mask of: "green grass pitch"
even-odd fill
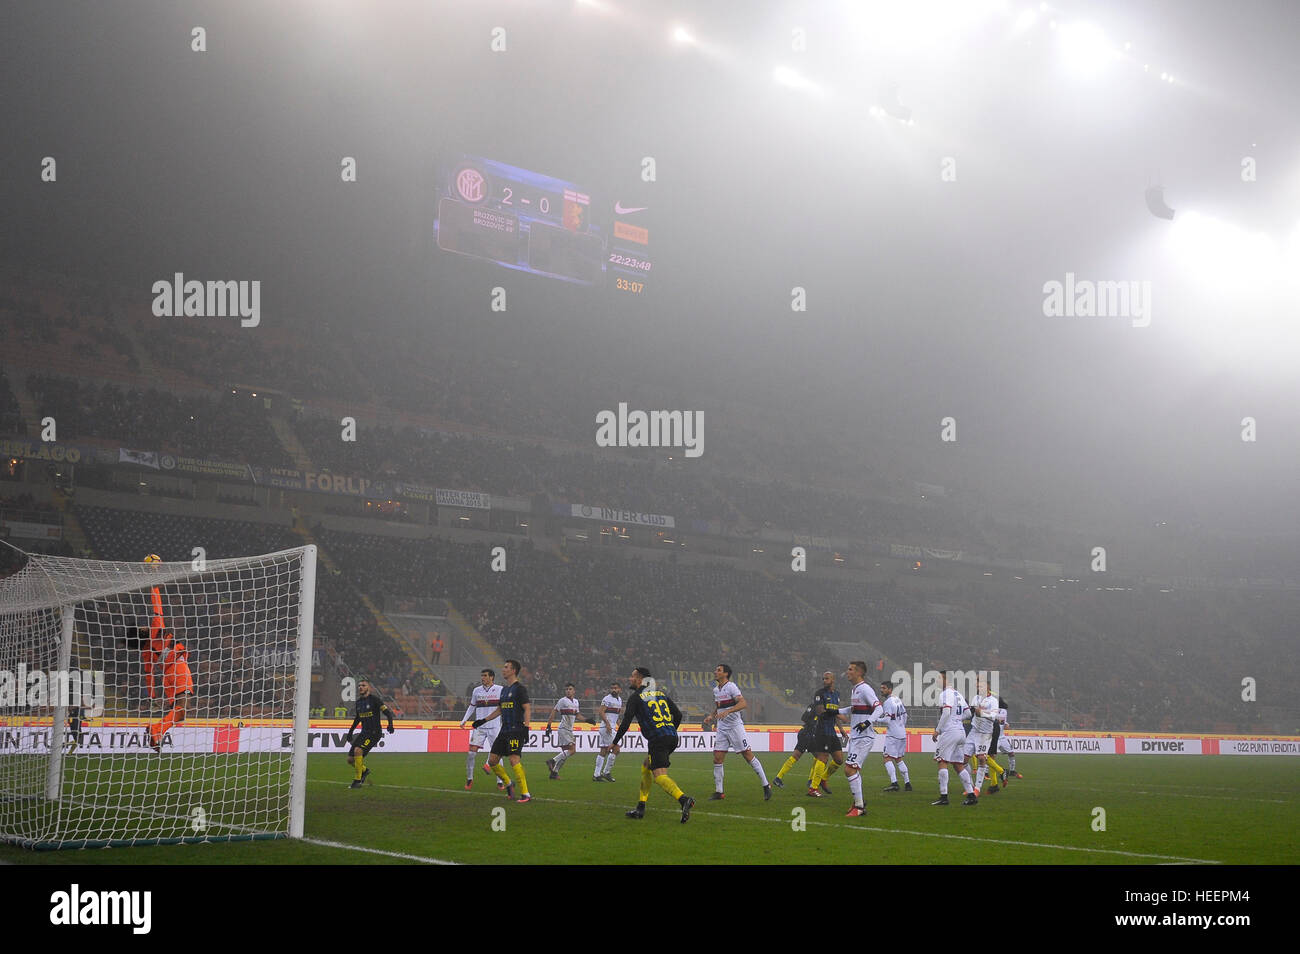
[[[351,791],[351,771],[342,756],[310,756],[306,840],[36,852],[0,845],[0,861],[21,864],[384,864],[441,861],[469,863],[693,864],[725,845],[730,864],[968,863],[1045,864],[1300,863],[1294,828],[1300,802],[1298,766],[1290,758],[1226,756],[1025,756],[1018,761],[1025,778],[969,809],[960,805],[960,785],[954,777],[950,806],[931,807],[937,792],[935,765],[929,755],[909,757],[913,793],[881,794],[887,780],[877,754],[864,773],[869,814],[860,820],[843,817],[851,802],[842,772],[831,777],[832,797],[813,800],[803,792],[811,757],[805,756],[767,803],[753,773],[735,754],[726,760],[726,800],[706,801],[713,787],[710,757],[692,754],[675,758],[670,774],[698,803],[689,824],[680,824],[678,808],[655,786],[645,820],[628,820],[622,813],[635,803],[640,765],[630,754],[618,761],[615,784],[591,782],[592,756],[571,758],[558,782],[549,780],[542,755],[524,756],[533,802],[514,805],[479,771],[472,791],[464,791],[464,756],[381,754],[371,757],[372,783]],[[769,777],[784,761],[779,754],[762,755]],[[1104,810],[1105,831],[1094,830],[1099,808]],[[631,832],[654,836],[628,841]]]

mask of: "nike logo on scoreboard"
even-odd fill
[[[616,214],[624,215],[646,210],[648,207],[623,207],[620,202],[616,201],[614,208]]]

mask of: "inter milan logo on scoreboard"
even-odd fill
[[[487,197],[486,181],[482,173],[474,167],[465,167],[459,171],[456,177],[456,189],[463,201],[477,203],[482,201]]]

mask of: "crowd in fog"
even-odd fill
[[[737,427],[713,437],[708,465],[646,452],[605,455],[593,446],[593,409],[626,398],[633,407],[671,407],[671,389],[639,390],[616,363],[565,375],[566,344],[538,342],[530,361],[509,359],[473,335],[442,340],[426,327],[381,336],[365,322],[311,316],[315,324],[268,323],[253,335],[237,324],[127,319],[119,292],[49,278],[0,292],[8,371],[0,370],[0,431],[27,435],[43,416],[56,418],[59,440],[98,439],[132,449],[271,466],[294,466],[296,458],[271,422],[282,416],[316,470],[529,499],[547,509],[556,501],[674,515],[683,529],[706,520],[737,536],[778,529],[881,544],[904,543],[1013,559],[1084,549],[1065,532],[994,519],[941,492],[921,498],[910,482],[879,477],[814,428],[788,422],[777,435]],[[409,656],[383,630],[361,596],[430,596],[450,599],[500,653],[522,659],[537,693],[553,697],[569,679],[591,687],[625,676],[631,665],[708,671],[719,660],[801,694],[832,659],[827,644],[867,644],[893,664],[1001,670],[1048,717],[1080,728],[1174,729],[1187,726],[1250,730],[1300,675],[1288,647],[1299,606],[1294,591],[1118,589],[1059,583],[960,584],[946,587],[937,611],[911,589],[650,558],[604,548],[562,553],[509,542],[509,572],[490,572],[488,546],[328,532],[321,539],[343,572],[320,571],[316,630],[351,670],[402,696],[440,694],[415,676]],[[212,558],[289,548],[302,542],[283,526],[77,507],[92,553],[99,558],[136,561],[147,551],[186,561],[197,544]],[[1297,566],[1297,554],[1255,543],[1207,546],[1199,536],[1142,539],[1147,543],[1204,553],[1201,565],[1225,576],[1284,576]],[[198,665],[239,673],[243,620],[230,616]],[[26,493],[0,496],[0,510],[55,516],[55,509]],[[257,504],[229,487],[217,495],[222,504]],[[408,520],[409,514],[384,502],[375,519]],[[343,441],[341,416],[357,417],[356,441]],[[28,545],[41,552],[71,553],[66,541]],[[1258,680],[1259,702],[1242,698],[1245,679]],[[81,485],[106,479],[88,467],[77,475]],[[275,393],[252,398],[251,388],[273,384]],[[35,406],[23,421],[21,394]],[[150,492],[193,495],[159,486]]]
[[[1092,587],[969,583],[943,593],[944,606],[930,606],[914,589],[797,575],[785,579],[728,565],[645,558],[605,549],[562,554],[507,540],[506,571],[493,572],[490,546],[434,539],[418,541],[322,530],[318,538],[338,569],[321,568],[317,586],[316,635],[353,675],[369,677],[386,694],[450,718],[462,701],[441,684],[416,675],[406,649],[389,637],[360,597],[427,596],[449,600],[500,654],[523,660],[526,680],[537,698],[557,697],[570,680],[587,690],[624,678],[633,665],[707,673],[719,660],[760,677],[768,688],[801,697],[824,667],[840,668],[844,646],[869,647],[873,666],[999,670],[1004,693],[1037,710],[1039,724],[1094,730],[1252,731],[1286,705],[1288,688],[1300,674],[1294,660],[1273,653],[1300,609],[1300,596],[1290,592],[1111,591]],[[203,692],[223,694],[207,700],[250,715],[273,706],[282,687],[255,663],[267,649],[268,620],[291,614],[287,607],[268,612],[270,587],[239,596],[240,588],[214,585],[199,589],[165,588],[170,623],[190,644]],[[193,546],[204,546],[208,560],[290,548],[301,541],[285,527],[249,522],[173,516],[78,506],[75,511],[97,557],[132,562],[153,551],[168,561],[190,560]],[[144,596],[87,611],[102,622],[104,638],[148,621]],[[683,691],[681,701],[694,716],[708,710],[707,689]],[[117,675],[125,696],[141,705],[139,679],[123,667]],[[1258,701],[1243,699],[1242,678],[1258,682]],[[18,567],[1,560],[0,576]]]
[[[264,405],[249,394],[228,392],[211,396],[179,395],[154,388],[126,389],[110,384],[97,385],[59,376],[34,374],[27,377],[26,386],[36,403],[39,417],[54,417],[61,439],[94,438],[117,441],[130,449],[165,452],[175,455],[238,462],[252,462],[272,466],[292,466],[292,462],[270,426]]]

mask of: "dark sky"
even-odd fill
[[[140,288],[174,273],[261,279],[266,315],[331,314],[398,329],[426,320],[452,340],[492,320],[506,352],[534,353],[537,341],[569,340],[576,362],[625,362],[629,392],[668,388],[680,409],[742,405],[749,419],[798,420],[863,461],[1011,508],[1031,498],[1063,521],[1187,519],[1238,529],[1300,530],[1297,489],[1300,227],[1300,5],[1283,0],[1057,3],[1016,34],[1018,16],[1038,3],[911,3],[611,2],[604,12],[565,2],[55,3],[9,5],[0,41],[4,88],[0,194],[5,259]],[[478,154],[588,185],[595,197],[645,200],[655,221],[655,283],[644,300],[624,300],[436,252],[429,237],[438,156]],[[1152,282],[1152,323],[1043,317],[1043,285],[1070,272],[1082,279]],[[1126,52],[1085,76],[1066,71],[1060,37],[1086,19]],[[914,113],[914,127],[869,113],[890,81]],[[525,306],[494,319],[481,315],[487,287],[504,283]],[[1233,228],[1269,236],[1277,257],[1231,254]],[[1157,182],[1178,212],[1173,224],[1148,214],[1142,191]],[[772,81],[777,64],[801,71],[821,92],[789,90]],[[39,183],[39,159],[58,158],[58,185]],[[958,443],[939,443],[939,418],[958,418]],[[357,157],[359,182],[340,183],[339,158]],[[659,180],[639,182],[640,158],[655,156]],[[1226,222],[1181,232],[1191,211]],[[208,52],[190,52],[189,30],[206,27]],[[792,286],[807,288],[808,312],[790,312]],[[1238,439],[1245,415],[1259,420],[1256,444]],[[492,27],[507,28],[507,52],[489,51]],[[1241,182],[1241,157],[1256,157],[1258,181]],[[676,22],[700,40],[690,47],[669,39]],[[790,51],[793,27],[807,30],[807,52]],[[957,181],[940,181],[942,158],[956,159]],[[622,399],[601,393],[593,409]]]

